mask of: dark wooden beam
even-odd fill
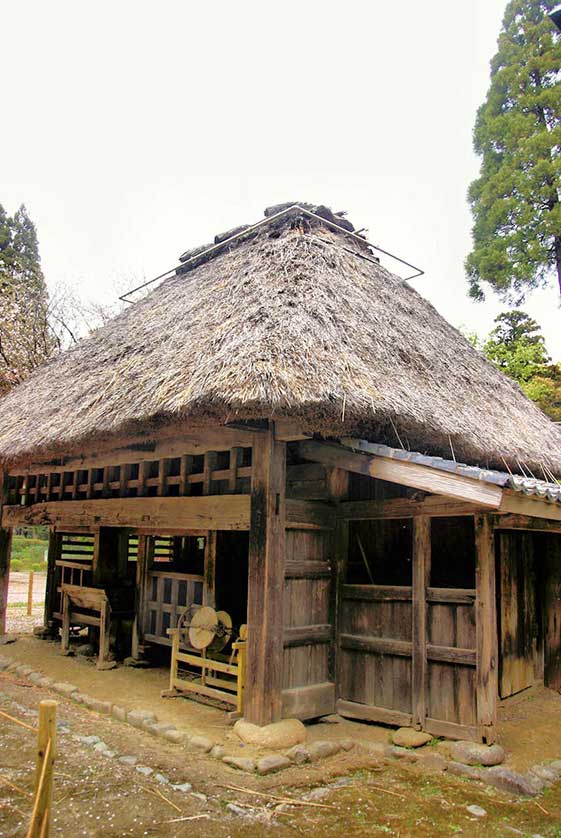
[[[494,525],[495,529],[522,530],[540,532],[556,533],[561,534],[561,521],[552,520],[543,518],[517,514],[505,514],[503,515],[498,515],[494,517]]]
[[[431,526],[430,517],[422,516],[413,519],[412,582],[412,694],[413,702],[412,711],[413,723],[417,729],[424,729],[426,716],[427,668],[427,590],[430,579],[431,549]]]
[[[0,636],[6,633],[6,614],[8,599],[12,533],[11,529],[0,528]],[[7,496],[7,474],[0,470],[0,517],[2,514],[2,508]]]
[[[254,434],[253,445],[251,503],[251,521],[249,545],[248,624],[246,685],[243,717],[254,724],[265,725],[281,719],[282,709],[283,616],[282,606],[285,570],[285,496],[286,474],[286,444],[275,439],[274,426],[270,425],[266,434]]]
[[[476,563],[476,659],[477,663],[476,680],[476,688],[477,722],[478,734],[482,741],[492,744],[496,737],[498,683],[498,646],[496,600],[494,533],[490,515],[477,515],[475,521]]]
[[[337,511],[338,517],[348,520],[370,520],[411,518],[422,516],[438,517],[469,516],[485,510],[480,506],[467,502],[435,495],[416,498],[394,498],[386,500],[374,500],[350,501],[339,504]]]
[[[217,496],[174,497],[108,498],[104,499],[56,501],[28,506],[5,506],[1,520],[5,527],[43,525],[62,527],[89,526],[160,528],[174,528],[178,530],[197,529],[249,530],[250,499],[248,495],[215,495]]]
[[[49,628],[53,620],[53,614],[55,610],[57,597],[56,582],[56,561],[60,558],[61,544],[61,537],[56,531],[54,527],[50,527],[49,531],[47,561],[47,573],[44,610],[44,625],[45,629]]]

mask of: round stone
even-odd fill
[[[244,743],[274,750],[288,748],[305,741],[306,737],[306,729],[302,722],[296,719],[286,719],[261,727],[240,719],[235,724],[233,730]]]
[[[418,731],[409,727],[402,727],[392,733],[392,740],[395,745],[403,747],[416,748],[420,747],[428,743],[432,739],[431,735],[422,731]]]

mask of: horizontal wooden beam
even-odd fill
[[[525,531],[542,532],[561,534],[561,521],[552,520],[524,515],[508,514],[494,516],[493,522],[495,529],[521,530]]]
[[[249,530],[250,495],[220,495],[173,497],[112,498],[102,499],[54,501],[37,503],[30,506],[13,505],[3,507],[2,525],[6,527],[52,525],[59,527],[73,527],[126,526],[153,532],[156,528],[165,531],[222,529],[223,530]],[[326,504],[295,500],[286,502],[286,526],[296,528],[331,529],[333,524],[330,514],[330,507]]]
[[[557,502],[549,502],[533,496],[529,497],[510,490],[503,491],[503,498],[498,511],[500,513],[510,513],[515,515],[561,522],[561,504]]]
[[[342,502],[337,505],[337,517],[344,520],[361,520],[394,519],[409,518],[421,516],[440,517],[466,516],[473,515],[481,510],[481,506],[463,501],[450,499],[439,495],[435,495],[417,499],[411,498],[394,498],[386,500],[367,500]]]
[[[431,603],[461,604],[472,605],[475,603],[476,593],[476,589],[458,588],[443,588],[427,587],[427,601]]]
[[[410,726],[412,721],[412,714],[387,708],[383,708],[351,701],[339,699],[336,704],[336,709],[338,713],[344,717],[381,723],[384,724],[400,726]]]
[[[318,501],[311,501],[290,499],[286,498],[286,526],[290,528],[303,529],[321,529],[330,530],[334,528],[335,523],[332,505]]]
[[[330,578],[332,573],[330,565],[326,561],[312,560],[288,560],[285,566],[285,579],[313,579]]]
[[[113,466],[178,457],[184,454],[200,455],[210,451],[227,450],[233,447],[252,447],[252,435],[230,427],[220,426],[195,430],[188,432],[170,426],[161,428],[149,435],[128,436],[97,443],[93,440],[90,447],[84,449],[84,453],[41,460],[27,461],[23,464],[14,464],[9,470],[9,475],[23,475],[37,473],[58,472],[102,468],[106,465]]]
[[[309,625],[290,627],[284,628],[284,647],[292,647],[321,644],[330,642],[332,638],[332,627],[328,624],[316,624],[314,625]]]
[[[432,661],[466,665],[472,666],[476,666],[476,650],[456,647],[427,644],[427,658]]]
[[[459,499],[488,508],[495,509],[499,507],[502,499],[502,489],[495,485],[456,474],[443,471],[408,461],[382,457],[377,455],[353,452],[342,446],[314,441],[305,441],[298,444],[299,455],[304,459],[318,462],[369,476],[373,478],[412,487],[435,494]]]
[[[449,739],[460,740],[478,740],[477,728],[472,725],[463,725],[452,722],[439,720],[427,717],[425,721],[424,729],[435,736]]]
[[[296,718],[304,720],[331,714],[335,711],[335,684],[331,681],[299,687],[282,690],[282,718]]]
[[[3,527],[48,525],[60,528],[80,526],[94,527],[109,526],[140,528],[162,528],[180,530],[194,529],[249,530],[250,495],[214,495],[216,496],[118,498],[90,500],[58,501],[39,503],[27,507],[19,506],[5,506],[2,517]]]
[[[412,601],[412,588],[409,586],[392,586],[359,584],[347,584],[342,586],[342,599],[347,600],[372,601]]]
[[[365,652],[407,657],[411,657],[412,651],[412,645],[411,641],[393,639],[389,638],[360,635],[346,634],[340,634],[340,645],[342,649]]]

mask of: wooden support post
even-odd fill
[[[335,700],[339,698],[339,685],[341,681],[338,673],[340,656],[341,590],[345,577],[348,555],[349,533],[349,524],[347,520],[338,517],[335,527],[330,536],[331,544],[331,570],[330,621],[333,632],[333,641],[331,646],[328,664],[329,680],[336,683],[335,694]],[[327,483],[330,500],[339,503],[347,499],[349,487],[349,472],[341,469],[332,468],[327,471]]]
[[[237,471],[241,449],[239,447],[235,447],[230,450],[229,465],[230,474],[229,475],[229,484],[228,489],[229,493],[234,494],[236,493],[237,483]]]
[[[53,774],[54,763],[56,758],[56,716],[57,702],[53,700],[42,700],[39,705],[38,732],[38,745],[34,787],[34,802],[31,820],[27,838],[48,838],[52,816]]]
[[[6,614],[8,599],[8,594],[10,570],[11,545],[12,537],[12,529],[0,529],[0,636],[6,633]]]
[[[28,586],[27,607],[27,616],[32,616],[33,600],[33,588],[34,572],[29,570]]]
[[[5,529],[0,527],[0,637],[6,633],[6,614],[8,597],[12,533],[12,529]],[[0,521],[2,514],[2,509],[7,499],[7,475],[0,471]]]
[[[44,625],[45,629],[50,627],[55,609],[57,596],[57,581],[56,577],[57,573],[56,562],[60,557],[61,545],[61,536],[57,534],[54,527],[49,527],[49,534],[47,560],[47,573],[44,610]]]
[[[146,461],[142,461],[139,463],[138,472],[137,497],[141,497],[145,495],[146,488],[145,484],[148,470],[148,465]]]
[[[265,725],[281,719],[281,703],[283,644],[283,599],[285,560],[285,495],[286,473],[286,444],[275,441],[274,425],[270,424],[267,433],[254,434],[251,499],[251,523],[249,543],[247,674],[244,715],[247,720],[258,725]]]
[[[189,466],[192,461],[192,456],[186,455],[182,455],[180,462],[180,471],[179,494],[180,496],[184,496],[188,494],[188,480]]]
[[[135,617],[133,626],[131,656],[137,660],[140,656],[140,647],[143,641],[147,592],[149,562],[150,536],[140,534],[138,540],[135,599]]]
[[[496,602],[494,533],[489,515],[476,515],[475,520],[476,563],[476,638],[477,650],[476,654],[477,666],[476,686],[477,692],[477,718],[478,734],[482,741],[491,744],[496,740],[498,680],[498,648]]]
[[[204,568],[203,606],[215,607],[215,587],[217,531],[208,531],[205,545]]]
[[[427,714],[426,709],[427,674],[427,611],[426,590],[429,584],[431,555],[431,519],[427,516],[420,516],[413,519],[412,595],[412,714],[414,726],[418,729],[424,729]]]

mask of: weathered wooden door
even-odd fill
[[[517,532],[502,532],[499,537],[499,589],[500,641],[499,693],[501,698],[506,698],[532,685],[541,676],[539,659],[540,647],[536,595],[536,573],[532,534]]]

